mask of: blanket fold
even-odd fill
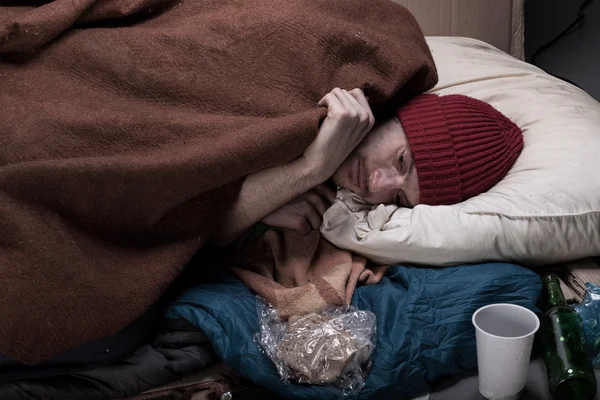
[[[249,243],[234,253],[226,262],[235,274],[252,290],[269,303],[276,307],[280,316],[286,318],[295,315],[302,315],[320,311],[326,307],[338,307],[350,304],[357,284],[375,284],[380,281],[388,267],[384,266],[370,266],[365,258],[355,255],[348,251],[337,248],[321,237],[319,230],[306,235],[301,235],[289,230],[268,230],[262,237]]]
[[[477,362],[475,331],[471,319],[473,314],[478,308],[495,303],[507,303],[516,304],[537,312],[536,304],[541,288],[541,280],[537,273],[519,266],[500,263],[491,263],[442,268],[429,268],[398,265],[389,268],[379,284],[357,287],[351,304],[358,309],[373,312],[377,317],[377,338],[372,368],[366,381],[366,385],[358,395],[349,397],[327,386],[299,384],[283,381],[274,365],[254,337],[261,330],[256,295],[239,279],[227,271],[212,269],[212,274],[205,283],[192,286],[167,308],[166,315],[172,319],[185,319],[204,332],[211,342],[216,354],[240,375],[285,399],[307,400],[317,399],[324,400],[411,399],[432,391],[432,386],[444,378],[476,368]]]
[[[374,106],[402,100],[433,87],[437,79],[434,62],[417,23],[405,8],[384,0],[243,0],[81,0],[2,2],[0,12],[0,286],[3,300],[0,304],[0,353],[32,365],[80,344],[115,333],[145,311],[158,298],[217,227],[248,173],[295,159],[310,144],[326,111],[315,104],[334,87],[370,87],[370,99]]]

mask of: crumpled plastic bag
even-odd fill
[[[341,390],[344,395],[357,394],[363,386],[371,367],[376,337],[376,315],[369,311],[358,310],[350,306],[326,309],[321,312],[291,317],[287,320],[280,318],[276,309],[259,299],[258,308],[261,331],[255,337],[275,365],[282,380],[311,384],[328,385],[334,389]]]
[[[581,303],[573,307],[579,314],[583,322],[586,343],[589,355],[595,368],[600,369],[600,286],[589,282],[585,283],[586,289],[586,293]]]

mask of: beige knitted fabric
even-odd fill
[[[281,316],[285,318],[295,315],[302,315],[319,311],[326,306],[341,306],[349,304],[357,284],[370,284],[379,283],[388,266],[367,266],[367,260],[348,251],[342,250],[323,239],[318,231],[303,236],[288,230],[269,230],[258,240],[247,244],[226,261],[235,273],[252,290],[276,308]]]

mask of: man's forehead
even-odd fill
[[[381,124],[380,128],[381,130],[394,135],[399,135],[403,138],[406,138],[406,135],[399,118],[396,116],[390,118]]]

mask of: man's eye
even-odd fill
[[[401,170],[404,169],[404,156],[405,152],[403,152],[400,157],[399,160]]]

